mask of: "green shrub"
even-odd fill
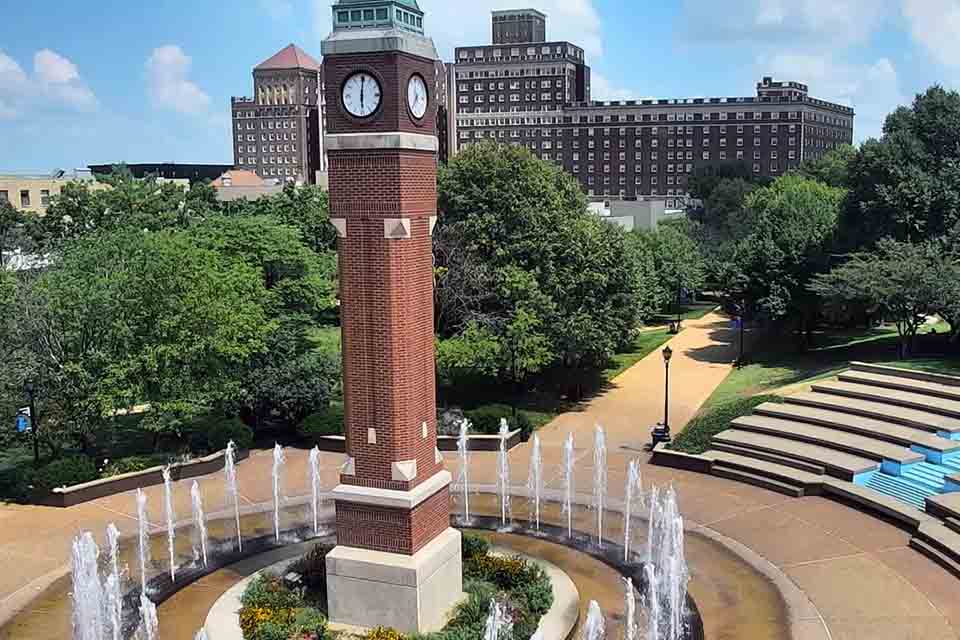
[[[527,442],[530,438],[533,432],[533,424],[527,414],[522,411],[518,411],[516,421],[516,428],[519,428],[521,432],[520,436],[522,441]]]
[[[209,424],[207,434],[208,451],[214,452],[224,450],[231,441],[236,445],[237,449],[242,450],[248,449],[253,445],[254,439],[253,431],[237,417],[222,419]]]
[[[168,456],[164,454],[158,454],[149,456],[134,456],[110,461],[101,471],[100,477],[104,478],[108,478],[125,474],[138,472],[158,466],[162,466],[168,462]]]
[[[488,555],[492,546],[488,539],[480,535],[471,533],[465,533],[462,537],[462,558],[464,562],[473,559]]]
[[[344,411],[342,405],[336,404],[330,406],[325,411],[309,415],[298,428],[300,435],[312,444],[316,444],[322,436],[343,435],[344,431]]]
[[[303,584],[314,597],[326,599],[326,566],[325,559],[327,555],[334,547],[327,545],[317,544],[303,556],[289,566],[288,570],[301,576]]]
[[[501,419],[506,419],[510,425],[512,431],[516,426],[512,407],[500,404],[491,404],[481,406],[465,412],[466,418],[471,422],[473,429],[477,432],[485,434],[498,434],[500,427]]]
[[[536,567],[534,579],[519,585],[513,589],[513,595],[517,598],[524,601],[531,614],[538,618],[547,613],[553,604],[554,598],[552,587],[548,577],[541,567]]]
[[[271,621],[260,624],[254,631],[250,640],[290,640],[292,629],[292,625],[284,622],[275,622]]]
[[[247,586],[241,598],[241,603],[244,608],[257,609],[296,609],[303,608],[304,604],[302,598],[286,587],[280,577],[268,574],[260,574]]]
[[[31,466],[24,464],[0,469],[0,502],[6,501],[18,503],[22,503],[28,501],[31,492],[30,487],[31,478],[33,470]]]
[[[298,640],[322,640],[326,635],[327,625],[327,621],[323,614],[318,610],[313,608],[306,608],[295,611],[293,622],[291,626],[291,634]]]
[[[766,402],[780,402],[782,397],[774,395],[763,395],[733,400],[702,412],[693,418],[673,441],[671,448],[680,451],[692,454],[699,454],[709,450],[713,436],[729,428],[732,420],[752,413],[757,406]]]
[[[376,627],[368,632],[364,637],[364,640],[404,640],[403,634],[392,628]]]
[[[37,492],[48,492],[56,488],[81,484],[97,479],[99,475],[93,462],[90,458],[83,456],[74,456],[52,461],[45,466],[33,471],[31,484]]]

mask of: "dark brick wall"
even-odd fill
[[[449,490],[445,488],[410,511],[365,505],[340,501],[336,503],[336,513],[338,544],[347,546],[391,553],[413,555],[449,527]]]

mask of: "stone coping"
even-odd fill
[[[492,452],[499,450],[500,435],[474,434],[468,436],[468,447],[470,451]],[[345,437],[341,435],[331,435],[318,438],[317,447],[322,451],[332,453],[346,453]],[[457,451],[458,436],[437,435],[437,449],[446,452]],[[521,430],[514,430],[507,435],[507,449],[510,450],[521,444]]]
[[[96,480],[73,486],[54,489],[49,495],[41,498],[37,502],[45,506],[66,508],[101,498],[134,490],[162,484],[165,464],[144,470]],[[172,480],[176,481],[208,475],[223,469],[225,462],[225,450],[210,455],[183,463],[174,463],[169,466]],[[236,452],[236,461],[244,460],[250,455],[246,450]]]
[[[539,628],[543,633],[544,638],[562,640],[569,637],[579,620],[579,609],[580,595],[572,579],[556,565],[542,559],[517,553],[506,547],[493,547],[493,553],[504,555],[518,555],[535,562],[542,567],[551,581],[554,593],[554,602],[550,609],[541,619]],[[209,611],[204,624],[208,640],[243,640],[243,635],[239,623],[239,612],[241,608],[241,597],[248,585],[259,575],[265,572],[281,574],[300,556],[296,555],[272,564],[240,581],[221,596]],[[310,544],[297,545],[305,553]]]

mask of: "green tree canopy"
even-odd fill
[[[802,163],[797,172],[800,176],[839,188],[848,188],[850,184],[849,172],[851,163],[857,155],[857,150],[848,144],[829,151],[820,158],[815,160],[808,160]]]

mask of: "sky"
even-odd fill
[[[87,3],[56,0],[52,3],[10,2],[0,23],[0,172],[42,172],[116,162],[172,162],[231,163],[230,96],[251,95],[253,67],[292,41],[319,59],[321,40],[331,31],[331,0],[236,0],[232,2],[155,0],[149,3],[109,0]],[[754,95],[756,82],[764,75],[807,83],[813,96],[855,107],[856,141],[880,135],[885,115],[934,83],[956,89],[960,82],[960,0],[456,0],[418,0],[426,15],[425,26],[445,60],[453,60],[453,46],[485,44],[490,40],[489,11],[530,6],[548,14],[548,40],[569,40],[583,47],[593,71],[593,99],[721,97]]]

